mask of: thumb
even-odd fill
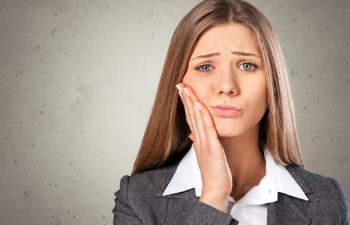
[[[190,133],[189,137],[192,141],[193,143],[194,137],[192,133]]]

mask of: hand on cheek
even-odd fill
[[[213,120],[209,111],[204,104],[199,101],[192,88],[180,82],[177,86],[186,114],[186,119],[191,131],[190,138],[192,139],[196,153],[198,164],[201,172],[202,180],[202,193],[201,200],[221,210],[225,210],[226,201],[232,190],[232,178],[223,147],[218,138],[217,132],[215,128]]]

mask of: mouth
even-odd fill
[[[217,116],[222,117],[233,117],[239,114],[242,110],[239,106],[232,104],[228,104],[221,103],[211,106],[211,107]]]

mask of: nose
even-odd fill
[[[218,95],[224,95],[233,96],[238,94],[239,89],[238,85],[237,78],[234,73],[235,72],[231,69],[223,71],[218,75],[218,77],[216,87]]]

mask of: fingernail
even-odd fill
[[[183,99],[181,87],[179,85],[175,85],[179,92],[179,94],[182,100],[182,97]]]
[[[196,105],[199,110],[201,110],[202,109],[199,103],[197,102],[195,102]]]
[[[186,88],[184,88],[185,91],[188,96],[190,96],[190,94]]]

